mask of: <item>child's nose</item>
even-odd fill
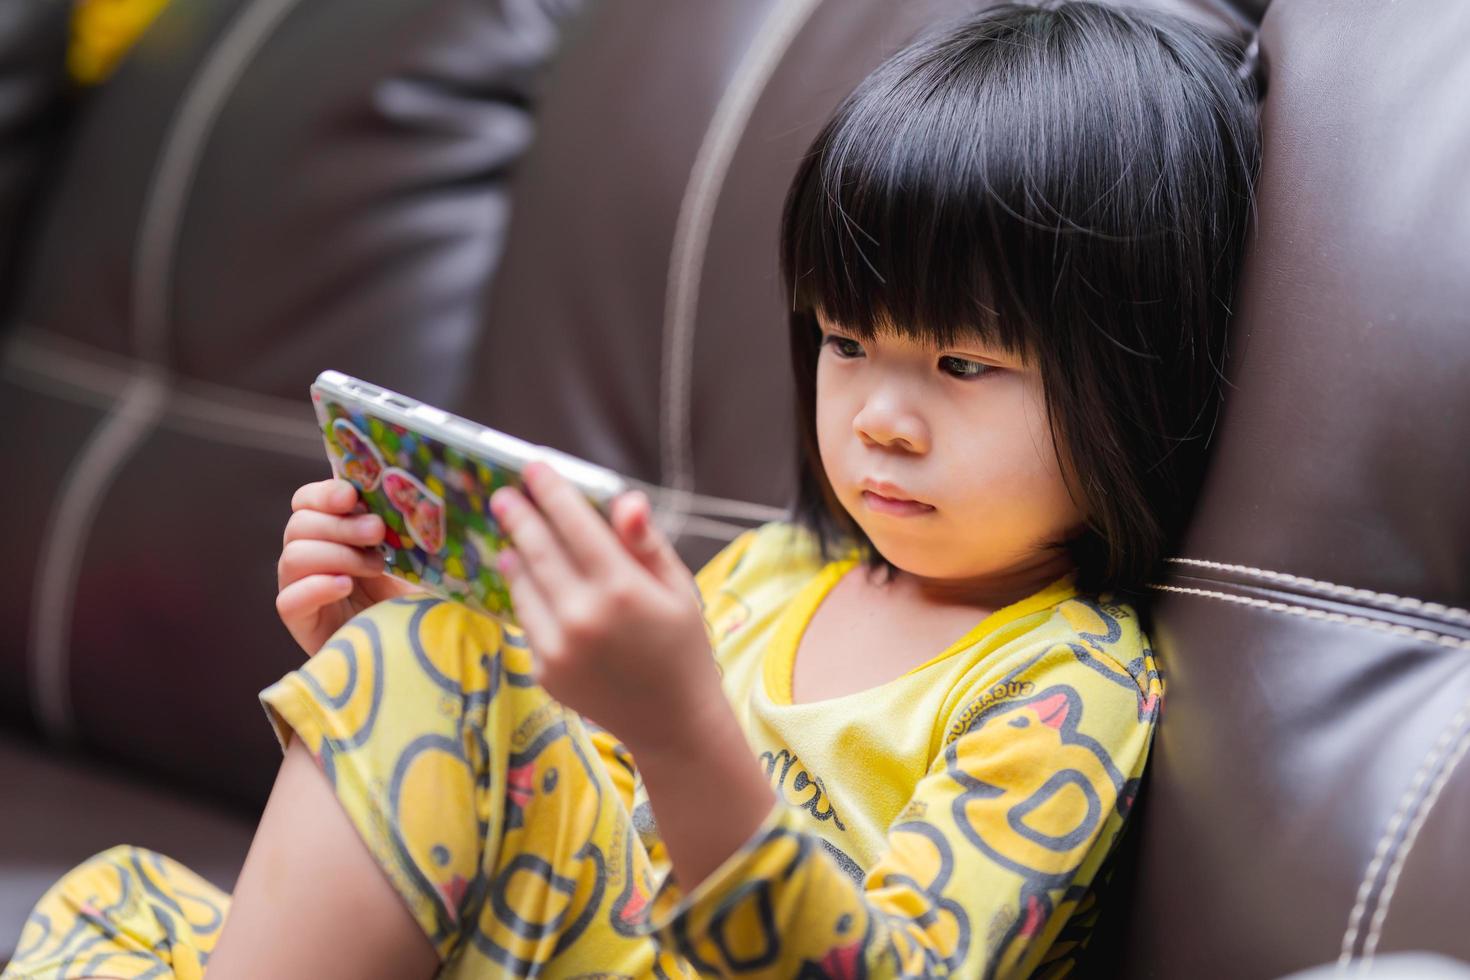
[[[865,444],[881,448],[891,448],[918,454],[928,453],[930,438],[928,429],[922,418],[890,395],[879,395],[868,399],[853,420],[854,431]]]

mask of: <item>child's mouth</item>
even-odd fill
[[[935,509],[932,505],[912,500],[887,497],[869,490],[862,490],[862,496],[865,504],[871,511],[892,516],[916,516],[931,512]]]

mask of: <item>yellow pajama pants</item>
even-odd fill
[[[418,595],[380,604],[346,624],[316,657],[260,694],[283,745],[289,728],[311,751],[378,864],[441,955],[440,977],[623,975],[637,977],[692,976],[687,964],[648,935],[648,905],[668,865],[644,806],[634,809],[635,769],[627,752],[611,737],[555,702],[531,680],[529,652],[520,633],[451,603]],[[229,896],[167,857],[126,845],[93,857],[66,875],[44,895],[24,927],[16,955],[0,980],[85,977],[201,977],[229,910]]]

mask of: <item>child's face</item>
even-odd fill
[[[943,350],[886,332],[864,342],[819,316],[824,335],[816,378],[817,433],[823,466],[838,499],[884,557],[902,571],[927,579],[964,580],[1020,575],[1056,560],[1043,544],[1070,537],[1085,520],[1066,487],[1051,433],[1039,369],[976,340]]]

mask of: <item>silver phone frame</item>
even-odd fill
[[[547,463],[604,510],[613,498],[632,488],[631,483],[614,471],[553,448],[530,442],[424,403],[381,386],[329,368],[320,373],[310,388],[338,401],[440,441],[465,454],[520,475],[528,464],[539,460]]]

